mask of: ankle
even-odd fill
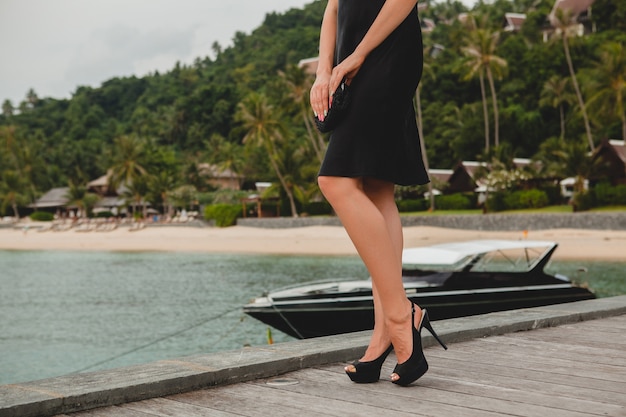
[[[374,359],[378,357],[386,351],[391,345],[391,340],[388,336],[387,338],[372,339],[365,352],[360,360],[363,361],[369,361]]]
[[[406,305],[404,302],[401,307],[392,312],[389,312],[386,317],[385,324],[390,334],[392,334],[397,331],[398,327],[405,326],[407,322],[411,321],[412,313],[412,303],[407,300]]]

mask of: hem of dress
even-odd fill
[[[332,177],[353,178],[372,178],[393,183],[395,185],[405,186],[418,185],[425,185],[429,183],[431,179],[427,178],[424,180],[417,180],[419,179],[404,181],[406,180],[401,180],[385,177],[379,175],[373,174],[336,174],[319,172],[317,177],[326,176]]]

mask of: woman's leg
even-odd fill
[[[393,196],[393,184],[378,180],[357,178],[331,177],[321,176],[318,180],[321,190],[336,212],[372,277],[374,293],[376,326],[372,338],[372,342],[363,359],[370,360],[381,354],[388,345],[390,339],[393,344],[399,362],[405,361],[411,354],[412,347],[411,316],[410,305],[406,298],[401,278],[401,265],[402,233],[399,217]]]
[[[403,247],[403,236],[401,223],[394,196],[394,185],[388,182],[373,179],[363,178],[363,184],[364,192],[380,212],[385,220],[398,262],[401,264],[402,251]],[[362,359],[364,361],[372,360],[376,358],[381,350],[386,348],[390,342],[390,336],[386,328],[385,319],[379,294],[375,283],[373,280],[373,292],[375,323],[371,341]]]

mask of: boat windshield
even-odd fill
[[[466,270],[477,272],[527,272],[533,269],[538,262],[545,256],[548,248],[525,248],[502,250],[491,252],[485,254],[466,266]]]
[[[423,271],[461,271],[484,272],[526,272],[531,270],[543,259],[547,257],[556,243],[550,242],[535,242],[483,241],[471,241],[457,244],[443,244],[430,247],[406,249],[403,254],[403,266],[406,271],[416,270]]]

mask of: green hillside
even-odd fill
[[[117,180],[128,179],[145,183],[143,194],[157,206],[167,192],[190,186],[199,193],[211,191],[198,166],[207,162],[243,174],[246,184],[267,180],[280,185],[284,201],[306,202],[316,195],[315,177],[325,141],[312,129],[307,99],[312,80],[296,67],[299,60],[316,56],[319,31],[325,1],[314,1],[303,8],[267,15],[262,25],[249,34],[234,33],[232,46],[225,48],[215,44],[213,57],[198,57],[192,65],[176,64],[170,71],[141,77],[110,78],[97,88],[78,87],[69,100],[41,97],[29,90],[21,104],[4,101],[0,123],[0,213],[10,214],[13,204],[23,208],[51,187],[85,184],[112,169]],[[553,0],[498,0],[492,3],[479,3],[468,17],[459,20],[459,13],[468,12],[460,2],[431,3],[421,16],[436,25],[433,31],[425,34],[426,66],[419,95],[427,154],[431,168],[452,168],[459,160],[500,160],[505,164],[513,157],[529,158],[537,155],[549,162],[552,149],[575,147],[589,150],[606,138],[623,139],[626,134],[624,103],[626,72],[626,3],[607,0],[595,0],[592,16],[580,21],[587,30],[585,36],[562,37],[554,35],[546,42],[543,37]],[[505,12],[526,13],[526,20],[519,31],[505,31]],[[578,98],[565,51],[571,55],[571,63],[580,92]]]

